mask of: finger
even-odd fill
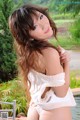
[[[66,56],[63,56],[59,58],[62,59],[68,60],[69,59],[70,61],[71,57],[67,56],[69,57]]]
[[[61,55],[65,55],[69,54],[65,51],[66,52],[61,52]]]
[[[57,48],[61,49],[61,46],[59,44]]]
[[[60,55],[61,59],[62,57],[69,58],[71,57],[67,54],[63,54],[65,55]]]
[[[60,56],[62,58],[63,57],[68,58],[69,56],[65,54]]]
[[[59,51],[60,53],[62,49],[61,46],[58,46],[57,48]]]
[[[65,49],[59,45],[58,46],[57,48],[61,50],[61,49]]]
[[[68,57],[65,53],[64,55],[60,55],[60,57],[66,57],[67,58]]]
[[[70,59],[65,60],[64,58],[62,61],[61,59],[61,63],[65,63],[70,61]]]
[[[71,59],[69,58],[61,58],[60,60],[62,61],[63,60],[67,61]]]
[[[66,58],[61,58],[61,60],[66,60]]]

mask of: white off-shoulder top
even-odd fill
[[[54,75],[46,75],[42,73],[38,72],[33,69],[32,68],[28,74],[28,78],[31,84],[30,91],[31,96],[31,100],[33,101],[35,106],[38,105],[43,109],[45,110],[49,110],[65,106],[75,106],[76,104],[74,97],[70,88],[70,86],[65,97],[60,97],[56,96],[53,90],[51,88],[50,90],[46,92],[46,94],[44,98],[41,98],[42,95],[46,87],[54,87],[61,86],[65,84],[65,74],[64,72]]]

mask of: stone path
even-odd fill
[[[80,88],[73,88],[75,89],[71,89],[73,93],[74,97],[76,95],[80,95]]]

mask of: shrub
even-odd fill
[[[77,40],[78,43],[80,39],[80,16],[79,19],[78,17],[72,25],[71,24],[70,30],[72,37],[76,40]]]
[[[26,116],[27,112],[27,102],[26,98],[25,91],[21,82],[22,81],[20,81],[16,79],[11,81],[10,81],[0,84],[0,100],[2,101],[9,102],[13,102],[11,101],[16,100],[16,115],[19,113],[23,112]],[[7,105],[9,106],[5,105],[3,106],[2,107],[2,108],[6,108],[10,109],[11,107],[11,105]]]

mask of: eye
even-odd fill
[[[41,14],[40,17],[41,20],[43,18],[43,14]]]
[[[37,28],[37,24],[36,26],[35,24],[33,29],[35,30]]]

